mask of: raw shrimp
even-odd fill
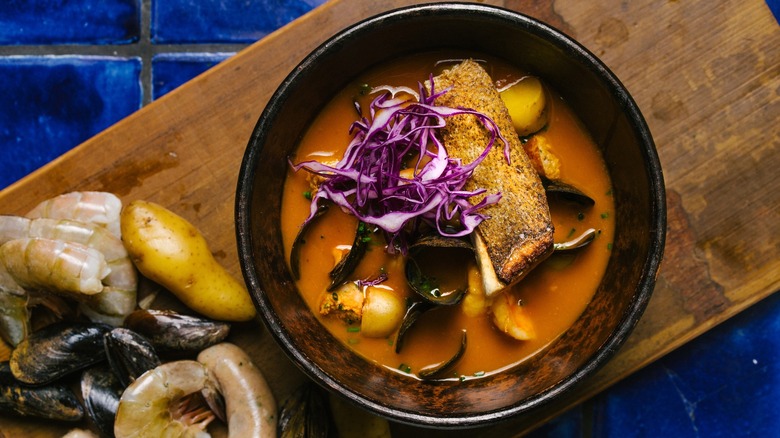
[[[206,401],[215,400],[218,393],[218,386],[210,372],[204,365],[192,360],[181,360],[163,364],[143,374],[125,389],[120,399],[114,426],[115,438],[136,437],[211,437],[205,430],[208,425],[215,417],[215,413],[202,404],[193,410],[191,406],[199,393],[203,394]]]
[[[41,238],[23,238],[9,241],[0,246],[0,260],[17,284],[26,289],[46,289],[79,299],[84,294],[91,295],[103,291],[102,279],[106,277],[110,271],[101,252],[80,244]]]
[[[116,326],[121,325],[125,317],[135,309],[137,302],[137,273],[121,240],[102,226],[74,220],[42,218],[31,219],[24,217],[0,215],[0,245],[9,240],[28,237],[35,238],[45,238],[82,244],[97,250],[103,254],[110,271],[109,275],[103,279],[104,289],[99,293],[89,297],[80,306],[83,313],[93,321],[106,323]]]
[[[122,206],[121,200],[115,195],[109,192],[86,191],[82,192],[69,192],[43,201],[25,215],[30,218],[40,218],[69,219],[98,224],[107,228],[116,236],[120,236],[119,217]]]
[[[277,436],[276,425],[277,405],[269,386],[261,371],[256,367],[249,356],[239,347],[230,343],[220,343],[204,350],[198,355],[197,360],[207,366],[218,382],[225,400],[229,437],[275,438]]]
[[[25,338],[30,331],[29,322],[29,314],[27,305],[28,297],[24,289],[19,286],[8,273],[3,263],[0,263],[0,337],[10,344],[11,346],[15,346]]]
[[[510,336],[519,340],[525,340],[534,339],[536,335],[535,329],[532,321],[522,304],[514,295],[511,291],[506,291],[495,297],[490,306],[493,322],[498,329]]]

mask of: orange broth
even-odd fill
[[[515,365],[543,349],[570,327],[583,311],[595,292],[606,267],[614,234],[614,207],[608,173],[596,145],[567,105],[552,91],[549,125],[540,135],[546,137],[561,162],[561,179],[583,191],[596,201],[593,207],[584,208],[557,203],[550,203],[556,242],[568,240],[590,227],[601,230],[594,242],[573,254],[554,254],[508,292],[521,301],[536,327],[537,339],[519,342],[496,329],[487,311],[478,317],[468,317],[459,306],[437,308],[423,315],[408,333],[400,353],[395,353],[395,334],[381,339],[363,337],[356,329],[359,323],[350,327],[339,318],[319,316],[319,304],[330,282],[328,274],[337,261],[336,248],[347,248],[352,244],[357,223],[355,218],[333,208],[311,226],[301,252],[300,279],[297,283],[298,290],[327,330],[365,358],[400,372],[414,373],[426,366],[446,360],[457,351],[463,328],[468,332],[468,346],[463,357],[450,374],[455,379],[486,375]],[[428,53],[403,59],[369,72],[354,80],[326,106],[303,136],[293,161],[339,159],[350,140],[347,128],[358,118],[353,103],[356,98],[365,109],[374,96],[360,96],[361,85],[405,85],[417,90],[417,83],[428,79],[430,73],[437,74],[443,67],[437,65],[436,60],[455,58],[443,53]],[[282,207],[282,227],[285,250],[289,257],[292,243],[302,223],[309,214],[310,202],[303,194],[310,190],[306,171],[294,172],[290,170],[285,184]],[[374,242],[351,279],[375,278],[382,268],[389,278],[377,287],[388,288],[404,297],[412,295],[405,283],[402,256],[386,254],[381,242]],[[523,72],[497,59],[489,59],[485,65],[494,81],[507,83],[523,76]],[[454,270],[465,272],[465,266]]]

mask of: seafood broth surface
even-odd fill
[[[397,371],[415,373],[424,367],[447,360],[458,350],[463,328],[468,332],[468,346],[462,358],[447,375],[453,378],[467,378],[485,375],[516,365],[543,349],[570,327],[587,306],[599,284],[607,265],[614,233],[614,205],[609,177],[601,155],[593,141],[564,101],[550,89],[548,127],[536,134],[545,137],[560,161],[560,179],[576,187],[595,200],[595,205],[588,207],[550,201],[556,243],[569,240],[588,228],[600,230],[597,238],[588,246],[574,253],[554,254],[509,291],[513,302],[521,302],[523,311],[532,319],[537,335],[535,339],[519,342],[498,330],[492,322],[489,307],[479,308],[468,317],[464,304],[437,308],[424,314],[408,332],[400,353],[395,352],[395,332],[386,338],[371,338],[360,335],[359,324],[348,325],[339,318],[319,315],[319,307],[330,281],[329,273],[355,238],[357,219],[333,207],[310,227],[300,253],[300,279],[296,284],[303,298],[325,327],[338,339],[364,357]],[[436,62],[444,59],[464,59],[463,54],[441,53],[436,52],[412,56],[368,72],[355,79],[326,106],[306,132],[292,161],[296,163],[312,159],[335,162],[339,160],[350,140],[349,127],[358,117],[353,103],[357,99],[365,112],[374,96],[361,95],[366,85],[405,85],[417,91],[419,83],[451,66],[454,62]],[[289,256],[294,239],[310,210],[310,174],[304,170],[297,172],[289,170],[285,184],[282,205],[282,229],[285,252]],[[383,243],[374,240],[350,280],[376,278],[381,269],[389,278],[378,286],[390,290],[404,300],[414,294],[405,283],[403,256],[386,254]],[[499,59],[478,57],[499,88],[523,77],[525,73]],[[461,276],[467,270],[465,265],[450,269]]]

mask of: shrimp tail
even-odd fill
[[[79,310],[89,319],[94,322],[102,322],[117,327],[121,327],[126,317],[135,310],[137,304],[136,299],[137,293],[135,289],[121,289],[108,286],[104,288],[100,293],[86,297],[83,301],[79,303]]]

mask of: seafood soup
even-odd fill
[[[282,228],[284,247],[301,296],[329,332],[363,357],[414,378],[425,378],[424,370],[436,368],[436,378],[459,379],[481,377],[516,365],[548,346],[574,323],[592,298],[606,269],[614,233],[614,207],[609,176],[597,146],[561,97],[540,79],[499,59],[471,54],[435,52],[408,57],[372,70],[355,79],[328,103],[302,137],[287,174],[282,203]],[[340,196],[329,188],[330,199],[318,196],[333,168],[346,161],[343,156],[359,130],[353,123],[383,118],[383,109],[396,103],[401,113],[410,108],[407,99],[420,99],[419,94],[449,92],[436,87],[436,81],[445,82],[443,73],[471,57],[484,70],[503,99],[516,84],[524,84],[523,99],[541,99],[544,104],[534,116],[544,121],[525,133],[520,128],[494,136],[491,153],[512,164],[531,160],[536,167],[535,186],[541,181],[548,190],[542,213],[551,219],[546,228],[556,244],[572,240],[586,230],[595,229],[593,241],[580,249],[565,251],[550,242],[536,254],[528,267],[508,281],[500,275],[491,283],[479,255],[479,241],[491,252],[489,236],[475,237],[473,229],[462,231],[475,218],[482,221],[477,228],[497,219],[513,224],[527,213],[511,211],[501,220],[492,208],[510,199],[512,187],[501,187],[500,171],[487,178],[491,187],[458,187],[452,193],[475,192],[458,211],[467,211],[466,205],[476,206],[472,216],[449,217],[436,225],[424,214],[397,227],[398,235],[366,221],[372,215],[358,216],[332,201]],[[398,160],[401,167],[392,181],[420,179],[421,168],[439,158],[409,152]],[[418,252],[415,245],[422,236],[443,234],[446,239],[467,242],[468,251],[454,250],[451,244],[437,245]],[[551,181],[575,188],[590,201],[584,203],[549,191]],[[442,116],[450,128],[451,117],[469,117],[491,132],[491,121],[486,117],[459,114],[464,109],[448,106],[460,116]],[[410,268],[422,265],[417,280],[431,286],[429,300],[416,291]],[[341,269],[359,244],[360,256],[336,283],[333,271]],[[512,137],[525,151],[506,152],[503,137]],[[300,163],[322,162],[326,167],[305,170]],[[451,165],[464,169],[472,160],[462,159]],[[343,192],[342,200],[355,198],[357,191]],[[528,91],[530,80],[536,81],[536,94]],[[374,100],[381,95],[387,96],[380,106]],[[317,199],[329,208],[312,206]],[[483,168],[483,174],[491,175],[492,169]],[[432,143],[422,148],[436,149]],[[488,165],[487,159],[476,167]]]

